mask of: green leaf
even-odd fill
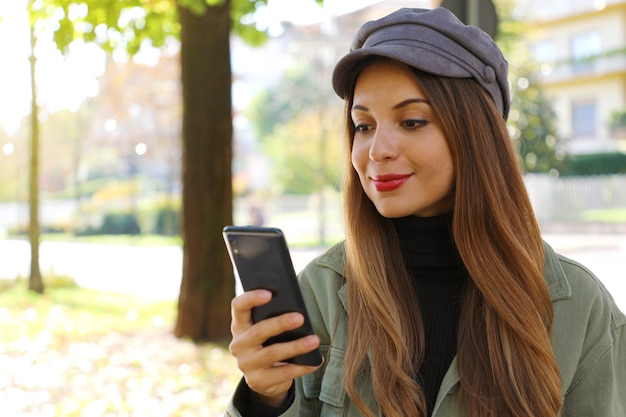
[[[191,11],[195,14],[199,16],[203,15],[207,9],[207,1],[201,0],[179,0],[178,2],[180,6],[185,7]]]

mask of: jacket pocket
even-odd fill
[[[326,357],[327,361],[323,368],[311,374],[302,377],[303,391],[305,398],[310,400],[319,399],[322,409],[322,416],[342,416],[345,405],[347,396],[343,382],[343,364],[345,355],[343,351],[332,346]]]

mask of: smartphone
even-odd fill
[[[244,291],[259,289],[269,290],[272,294],[272,299],[268,304],[252,308],[252,319],[254,323],[289,312],[300,312],[304,317],[304,323],[300,328],[291,330],[267,340],[263,346],[294,340],[314,333],[309,319],[288,248],[283,232],[279,228],[251,226],[226,226],[223,230],[223,236],[235,273],[235,277],[239,282]],[[320,365],[322,361],[321,352],[317,349],[311,352],[288,359],[286,362],[314,366]]]

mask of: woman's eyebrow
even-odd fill
[[[426,99],[424,98],[412,98],[403,101],[393,106],[393,110],[397,110],[398,109],[414,103],[422,103],[430,105],[432,104]]]
[[[403,101],[397,104],[392,107],[393,110],[397,110],[408,105],[415,103],[422,103],[430,105],[432,104],[425,98],[412,98]],[[358,104],[354,104],[351,109],[352,112],[357,110],[362,111],[369,112],[369,108],[363,105]]]
[[[352,106],[351,111],[353,111],[357,110],[369,112],[369,108],[368,108],[365,106],[357,104],[356,104]]]

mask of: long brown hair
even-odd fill
[[[440,120],[452,154],[455,172],[455,203],[453,211],[453,237],[470,277],[464,297],[460,321],[457,354],[461,385],[461,399],[469,417],[556,417],[561,407],[560,373],[551,347],[550,336],[553,314],[549,291],[543,275],[544,256],[541,235],[522,178],[517,157],[507,132],[506,124],[487,93],[472,79],[455,79],[438,77],[414,70],[417,80],[425,92]],[[398,239],[389,220],[382,217],[365,194],[350,159],[354,126],[351,121],[352,92],[346,96],[346,132],[343,188],[347,259],[346,270],[350,311],[346,359],[344,366],[346,390],[352,401],[368,417],[374,416],[361,399],[355,383],[369,361],[374,395],[383,415],[393,417],[411,414],[427,415],[423,390],[414,380],[423,358],[424,336],[417,298],[400,254]]]

